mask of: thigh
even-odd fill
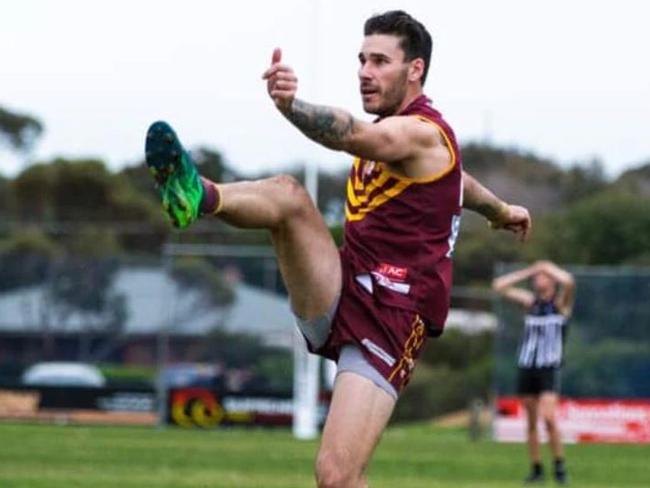
[[[327,313],[339,295],[342,287],[341,259],[338,249],[322,216],[310,200],[300,213],[272,232],[272,238],[282,276],[288,291],[293,312],[301,319],[312,319]]]
[[[550,419],[554,418],[557,407],[559,400],[558,393],[550,391],[545,391],[540,395],[539,404],[539,409],[540,413],[544,419]]]
[[[394,409],[395,401],[392,396],[368,379],[351,372],[342,372],[337,377],[329,412],[324,428],[319,454],[319,460],[325,457],[339,465],[346,470],[361,472],[365,469]]]
[[[534,427],[537,423],[539,411],[539,397],[535,395],[525,395],[522,399],[523,404],[525,409],[526,409],[528,424]]]

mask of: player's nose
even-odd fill
[[[359,65],[358,74],[359,78],[363,80],[366,79],[370,79],[371,77],[371,73],[369,67],[369,63],[365,62],[366,63],[362,63]]]

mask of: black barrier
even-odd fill
[[[30,386],[18,385],[0,389],[8,394],[13,392],[23,394],[32,393],[38,397],[37,406],[38,410],[46,409],[69,410],[97,410],[107,412],[153,412],[157,410],[156,393],[152,388],[131,388],[127,389],[118,387],[72,387],[50,386]]]
[[[288,426],[292,424],[294,406],[292,394],[285,392],[267,392],[255,390],[235,392],[219,391],[201,387],[187,387],[168,390],[167,403],[167,423],[187,428],[191,427],[210,428],[233,425],[278,426]],[[0,387],[0,405],[4,399],[16,404],[16,398],[20,396],[23,412],[27,403],[33,412],[96,411],[106,415],[114,413],[156,413],[158,409],[155,390],[151,388],[89,387],[29,386],[17,385],[9,387]],[[318,421],[322,425],[326,416],[330,394],[324,391],[319,402]]]

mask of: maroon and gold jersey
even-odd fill
[[[415,312],[424,319],[431,334],[442,331],[448,312],[452,279],[451,253],[459,230],[462,199],[462,165],[460,152],[453,131],[425,96],[420,96],[398,115],[418,117],[422,122],[434,125],[439,131],[451,157],[449,165],[438,174],[426,178],[414,179],[397,174],[384,162],[355,158],[347,183],[346,219],[342,255],[355,279],[381,303]]]

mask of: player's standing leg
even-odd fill
[[[539,397],[536,395],[527,395],[523,397],[523,403],[526,409],[527,417],[527,439],[530,462],[531,462],[531,472],[525,480],[526,483],[534,483],[544,481],[544,476],[541,459],[538,428],[539,408]]]
[[[316,477],[319,488],[363,488],[367,486],[366,475],[366,467],[386,425],[392,413],[395,403],[395,399],[368,379],[353,373],[343,372],[337,376],[331,405],[324,429],[316,464]]]
[[[558,395],[554,392],[543,392],[540,397],[539,408],[540,414],[548,431],[550,448],[554,459],[554,475],[557,482],[564,485],[567,481],[567,475],[564,463],[564,455],[560,432],[557,423],[556,412],[558,401]]]

